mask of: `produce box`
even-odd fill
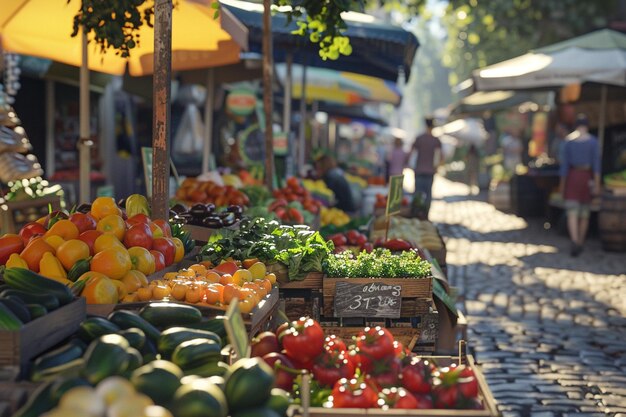
[[[20,201],[10,201],[4,202],[0,211],[1,222],[0,223],[0,229],[3,233],[18,233],[22,226],[28,223],[48,214],[50,209],[55,210],[61,209],[61,197],[57,195],[50,195],[48,196]]]
[[[324,274],[321,272],[312,272],[308,273],[304,280],[298,281],[289,281],[282,273],[280,277],[277,274],[277,281],[279,282],[279,286],[281,290],[286,289],[291,290],[312,289],[321,290]]]
[[[337,284],[341,285],[350,284],[368,285],[372,288],[376,287],[383,290],[391,287],[400,289],[400,313],[395,317],[414,317],[422,313],[428,312],[429,302],[432,298],[432,277],[422,278],[334,278],[324,277],[323,282],[323,315],[326,317],[335,317],[336,300]],[[372,317],[380,317],[380,312],[374,312]],[[348,299],[342,296],[342,302],[349,303]],[[377,295],[378,291],[371,292],[366,295]],[[384,316],[386,317],[395,318],[391,316]]]
[[[279,293],[280,295],[280,310],[284,312],[287,317],[291,322],[297,320],[301,317],[310,317],[319,321],[320,317],[322,301],[322,296],[321,291],[315,290],[284,290],[281,288]]]
[[[17,410],[22,406],[40,385],[41,384],[27,381],[0,380],[0,416],[4,417],[14,415]]]
[[[453,364],[467,364],[472,368],[478,384],[478,397],[485,409],[478,410],[434,409],[406,410],[398,409],[392,409],[386,410],[373,408],[371,409],[341,408],[334,409],[318,407],[311,407],[305,411],[300,407],[295,409],[294,416],[325,417],[350,417],[363,416],[376,417],[399,416],[430,417],[500,417],[501,415],[497,408],[493,394],[487,384],[484,376],[476,365],[474,358],[470,355],[460,355],[458,356],[435,356],[431,357],[425,356],[424,359],[429,359],[440,365],[445,366]]]
[[[18,331],[0,331],[0,365],[19,366],[68,337],[78,330],[80,323],[86,318],[86,305],[85,298],[77,298],[72,302],[26,324]]]
[[[211,235],[220,231],[222,229],[215,229],[207,227],[187,224],[183,225],[183,230],[190,232],[191,238],[196,241],[196,246],[202,246],[207,243]],[[225,229],[229,229],[233,230],[239,227],[239,222],[237,222],[231,226],[225,227]]]

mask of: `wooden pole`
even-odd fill
[[[80,71],[79,100],[79,139],[78,143],[79,159],[79,203],[91,203],[90,193],[91,149],[92,144],[90,127],[89,80],[87,37],[85,30],[82,30],[81,38],[82,42],[82,59]]]
[[[212,149],[213,117],[215,94],[214,69],[210,67],[207,71],[207,79],[205,105],[205,131],[203,148],[202,173],[205,173],[209,171],[209,162]]]
[[[606,125],[607,101],[607,86],[605,83],[601,88],[601,93],[600,112],[598,126],[598,137],[600,157],[601,162],[603,157],[604,144]]]
[[[305,175],[304,169],[306,149],[306,127],[307,121],[306,96],[307,80],[306,76],[307,70],[307,65],[305,61],[302,65],[301,94],[300,99],[300,122],[299,131],[298,154],[298,171],[301,175]]]
[[[152,217],[158,219],[168,219],[169,182],[170,172],[169,150],[170,134],[170,99],[171,77],[171,51],[172,29],[172,0],[156,0],[154,10],[154,70],[153,93],[153,172],[152,195]]]
[[[284,88],[284,94],[283,117],[283,130],[287,135],[289,137],[291,126],[291,111],[292,89],[292,64],[293,58],[291,53],[288,53],[286,59],[286,74]]]
[[[270,7],[273,1],[269,0],[264,0],[263,27],[263,40],[262,44],[263,50],[263,99],[265,115],[265,181],[266,185],[270,191],[273,189],[274,175],[273,133],[273,125],[272,121],[273,107],[272,95],[273,73],[272,29],[271,26],[271,12]]]
[[[45,83],[46,118],[45,128],[46,134],[46,175],[49,177],[53,176],[55,172],[55,148],[54,133],[55,99],[55,85],[53,80],[46,80]]]

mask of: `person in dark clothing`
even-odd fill
[[[358,208],[355,203],[352,191],[350,185],[345,177],[343,170],[337,166],[335,159],[329,155],[324,155],[316,161],[315,165],[318,175],[325,183],[328,188],[334,192],[336,201],[336,207],[347,212],[355,212]]]

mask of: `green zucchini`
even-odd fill
[[[198,338],[183,342],[176,347],[172,354],[172,362],[185,371],[188,369],[196,367],[206,363],[216,363],[222,359],[221,352],[221,345],[213,340],[204,338]]]
[[[11,296],[9,297],[4,297],[0,298],[0,303],[4,304],[22,323],[27,323],[31,321],[31,316],[29,311],[24,302],[17,297]]]
[[[117,325],[102,317],[95,316],[86,319],[81,323],[77,333],[78,337],[85,342],[89,343],[101,336],[108,334],[114,334],[119,333],[120,329]]]
[[[125,338],[116,334],[108,334],[101,337],[91,343],[87,349],[84,355],[85,364],[83,370],[83,374],[89,382],[95,385],[109,376],[120,375],[127,369],[130,362],[130,358],[126,351],[130,346]]]
[[[158,350],[164,358],[169,358],[176,348],[182,343],[189,340],[200,338],[206,338],[214,341],[219,345],[221,344],[221,340],[219,336],[212,332],[203,330],[186,328],[184,327],[174,327],[163,331],[159,339],[157,347]]]
[[[202,320],[202,315],[199,309],[192,306],[174,303],[162,302],[154,302],[143,307],[140,311],[139,315],[155,326],[165,328],[173,326],[184,326],[190,324],[197,323]]]
[[[108,316],[108,320],[120,327],[122,329],[137,328],[143,331],[146,337],[150,340],[156,343],[161,333],[158,329],[138,314],[134,312],[126,310],[118,310],[113,312]]]
[[[60,307],[60,301],[52,294],[44,294],[30,293],[22,290],[14,289],[8,289],[0,292],[0,297],[9,297],[14,296],[22,300],[26,304],[38,304],[42,305],[49,311],[55,310]]]
[[[81,358],[87,346],[81,341],[76,338],[68,343],[54,350],[48,352],[38,357],[34,362],[31,372],[31,380],[36,381],[40,380],[40,376],[48,369],[60,366],[79,358]]]
[[[51,295],[58,299],[61,305],[65,305],[73,301],[74,297],[70,289],[61,283],[47,278],[25,268],[6,268],[3,275],[5,283],[11,287],[28,293],[44,295]]]
[[[43,414],[54,408],[57,404],[52,398],[51,394],[54,381],[49,381],[37,388],[27,401],[12,417],[38,417]]]
[[[118,334],[126,338],[130,345],[132,347],[140,351],[141,351],[146,342],[146,337],[144,333],[141,329],[137,328],[131,328],[129,329],[121,330]]]
[[[90,262],[92,258],[88,257],[89,258],[82,259],[76,262],[68,272],[67,277],[70,281],[74,282],[81,276],[85,273],[90,271]]]
[[[48,313],[47,309],[43,306],[39,304],[26,304],[27,309],[28,309],[31,316],[32,320],[34,320],[40,317],[44,316]]]
[[[22,327],[23,323],[19,319],[12,311],[3,304],[0,304],[0,330],[6,330],[13,331],[18,330]]]

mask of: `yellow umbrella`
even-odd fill
[[[68,4],[66,0],[2,0],[0,11],[0,32],[2,48],[7,51],[44,58],[76,66],[81,66],[82,58],[81,36],[71,37],[73,18],[77,11],[79,1],[73,1]],[[213,19],[214,10],[210,6],[210,0],[203,3],[192,0],[180,0],[174,9],[172,15],[172,70],[183,70],[213,67],[239,62],[240,45],[221,26],[220,19]],[[138,46],[130,51],[130,58],[126,59],[115,55],[115,50],[109,49],[103,55],[95,45],[89,49],[88,67],[92,70],[119,75],[124,73],[127,64],[130,74],[134,76],[152,74],[153,67],[154,29],[145,24],[139,29],[140,41]]]

